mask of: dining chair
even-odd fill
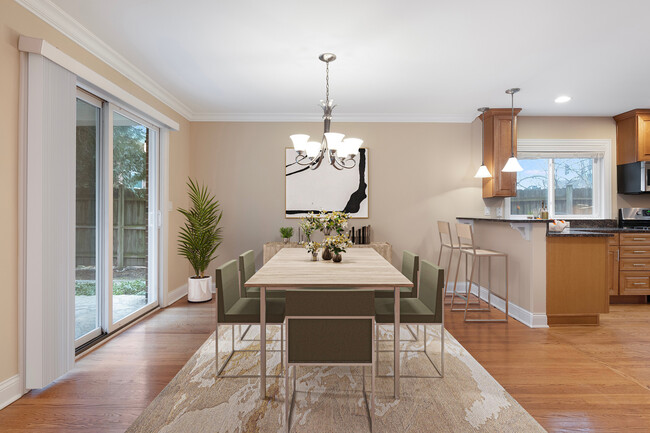
[[[413,283],[413,287],[408,288],[404,287],[400,288],[400,298],[412,298],[417,297],[418,274],[419,270],[419,256],[409,251],[403,250],[401,272],[405,276]],[[393,291],[375,291],[375,298],[390,298],[394,299],[394,295]],[[419,326],[416,326],[416,331],[414,332],[407,324],[407,329],[413,338],[412,340],[403,339],[403,341],[408,341],[413,342],[419,340]]]
[[[400,299],[400,324],[424,325],[424,350],[410,350],[400,349],[401,352],[423,352],[426,356],[439,376],[407,375],[401,375],[401,377],[432,378],[439,378],[444,377],[444,339],[445,335],[444,322],[443,294],[444,288],[444,270],[428,261],[421,261],[419,292],[417,298]],[[427,325],[440,325],[440,343],[441,351],[440,370],[436,365],[427,352]],[[375,299],[375,318],[377,324],[394,324],[394,299]],[[376,349],[377,365],[380,352],[392,352],[392,350],[382,350]]]
[[[240,272],[239,284],[240,296],[243,298],[255,298],[259,299],[260,295],[260,287],[245,287],[245,282],[255,274],[255,254],[254,250],[248,250],[239,256],[239,274]],[[267,291],[266,298],[284,298],[286,292],[282,291]],[[250,324],[242,333],[241,326],[239,326],[240,341],[259,341],[259,339],[253,339],[243,340],[251,328]],[[276,340],[267,340],[270,341],[278,341]]]
[[[400,298],[412,298],[417,297],[417,283],[418,279],[417,277],[419,269],[419,256],[409,251],[403,250],[401,272],[405,276],[413,283],[413,287],[402,287],[400,290]],[[394,297],[393,291],[375,291],[375,298],[381,298]]]
[[[235,325],[260,325],[260,298],[243,298],[239,295],[237,261],[231,260],[216,269],[216,280],[217,317],[215,341],[216,355],[216,377],[259,377],[259,375],[227,375],[221,374],[233,356],[237,352],[259,352],[259,350],[243,349],[235,350],[235,334],[234,329]],[[266,324],[277,324],[281,326],[281,352],[284,346],[282,327],[284,322],[285,300],[277,298],[266,299]],[[231,350],[226,360],[220,368],[219,363],[219,326],[231,325]]]
[[[445,249],[449,250],[449,260],[445,269],[446,273],[445,288],[445,299],[448,295],[447,294],[449,280],[450,270],[451,269],[454,252],[459,250],[459,246],[454,243],[452,238],[450,225],[448,221],[437,221],[437,225],[440,239],[440,246],[437,264],[440,267],[443,253]],[[461,259],[460,253],[458,255],[458,263]],[[449,295],[453,297],[453,294]],[[454,290],[455,292],[455,285]]]
[[[458,238],[460,255],[465,257],[467,263],[468,258],[471,260],[471,269],[467,277],[467,264],[466,265],[466,289],[463,294],[459,294],[456,289],[460,264],[459,260],[456,272],[456,281],[454,285],[454,290],[452,294],[451,311],[464,311],[464,322],[508,322],[508,255],[502,252],[480,248],[476,246],[473,233],[472,226],[468,224],[456,223],[456,230]],[[505,284],[505,297],[502,297],[493,292],[491,280],[491,264],[492,258],[504,258]],[[490,312],[492,307],[492,298],[493,296],[504,301],[505,305],[505,318],[501,319],[480,319],[468,318],[467,312]],[[483,289],[480,284],[481,280],[480,263],[481,258],[488,258],[488,287],[486,288],[487,294],[487,307],[481,307],[481,301]],[[469,308],[469,300],[475,283],[476,287],[477,308]],[[457,296],[466,302],[464,308],[454,308],[454,301]],[[474,282],[474,272],[478,263],[478,282]]]
[[[285,331],[286,349],[284,358],[285,384],[285,419],[287,433],[290,429],[291,411],[297,387],[296,379],[298,366],[362,366],[362,390],[364,399],[368,408],[371,431],[374,431],[375,394],[375,364],[373,354],[375,347],[375,329],[374,290],[342,289],[314,290],[288,290],[286,297]],[[371,397],[368,403],[365,385],[365,373],[367,365],[371,367]],[[289,393],[289,371],[293,366],[293,391]]]

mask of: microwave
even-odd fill
[[[645,161],[624,164],[617,166],[617,190],[619,194],[637,194],[650,192],[650,165],[647,165]]]

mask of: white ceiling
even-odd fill
[[[333,0],[316,2],[309,0],[264,1],[260,0],[55,0],[51,1],[17,0],[24,4],[42,3],[52,16],[63,11],[115,51],[112,59],[135,75],[148,76],[166,97],[162,99],[193,120],[317,120],[322,113],[316,104],[324,98],[325,67],[317,58],[320,53],[333,52],[339,57],[330,67],[331,97],[338,103],[333,120],[468,121],[475,117],[477,106],[508,107],[511,103],[504,90],[510,87],[522,87],[514,103],[523,108],[522,115],[569,115],[610,116],[636,107],[650,107],[650,58],[645,47],[650,37],[650,0],[555,0],[539,1],[473,0],[457,1]],[[565,93],[574,99],[565,105],[554,104],[554,98]],[[57,18],[65,26],[75,26],[63,14]],[[74,36],[86,31],[79,28],[65,32]]]

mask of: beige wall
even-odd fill
[[[187,203],[182,185],[189,172],[189,151],[190,123],[172,110],[26,10],[13,1],[1,1],[0,6],[0,96],[0,184],[4,186],[0,191],[0,238],[2,242],[0,249],[0,363],[0,382],[18,373],[18,259],[18,126],[19,53],[17,49],[18,37],[22,34],[33,37],[42,38],[117,84],[132,94],[180,123],[181,131],[172,133],[170,139],[170,198],[174,205]],[[174,247],[169,257],[169,284],[170,290],[183,285],[189,272],[187,264],[176,255]],[[170,243],[176,244],[176,230],[181,220],[173,214],[170,224]]]
[[[480,146],[472,146],[472,139],[480,129],[479,124],[373,123],[333,123],[333,129],[351,136],[363,138],[369,150],[369,219],[353,219],[351,225],[372,225],[374,240],[390,242],[393,246],[393,262],[399,265],[402,251],[407,249],[420,254],[423,259],[437,261],[438,237],[434,221],[441,219],[453,222],[458,215],[475,214],[481,212],[480,182],[472,177],[480,161]],[[279,227],[289,225],[297,228],[298,220],[284,218],[285,203],[284,148],[290,145],[289,135],[300,131],[317,137],[323,132],[321,123],[192,123],[191,138],[193,155],[201,155],[191,161],[192,174],[210,185],[221,202],[223,211],[224,241],[218,252],[219,256],[210,269],[211,274],[215,267],[249,249],[255,249],[258,268],[261,264],[262,245],[268,241],[280,240]]]

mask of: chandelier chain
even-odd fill
[[[329,102],[329,62],[327,62],[326,65],[326,103],[328,106]]]

